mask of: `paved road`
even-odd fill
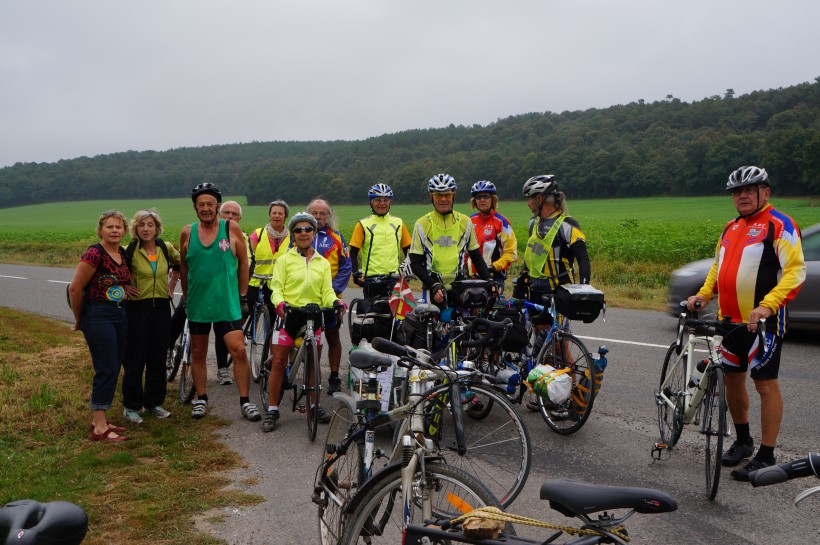
[[[820,543],[820,497],[795,508],[791,501],[797,492],[818,482],[806,479],[760,490],[731,480],[725,471],[716,502],[708,502],[703,495],[703,465],[689,446],[697,435],[688,428],[669,462],[651,464],[650,449],[658,435],[653,395],[665,350],[673,336],[674,319],[661,313],[610,309],[604,321],[573,326],[591,349],[605,343],[611,350],[602,390],[589,421],[579,433],[564,438],[549,431],[537,415],[523,411],[534,445],[534,464],[527,486],[510,510],[558,524],[572,524],[537,499],[541,481],[557,477],[569,477],[601,483],[646,486],[664,489],[678,499],[681,509],[668,515],[634,517],[627,524],[635,542],[765,544]],[[307,442],[303,415],[284,413],[276,432],[264,435],[258,425],[241,420],[235,387],[219,387],[212,379],[208,387],[213,411],[232,421],[222,432],[228,445],[242,455],[248,465],[232,473],[236,487],[267,498],[256,507],[224,510],[224,523],[215,524],[204,517],[197,523],[232,545],[316,543],[315,507],[309,500],[314,473],[320,454],[320,442]],[[786,410],[777,453],[781,461],[799,458],[811,450],[820,450],[820,369],[820,344],[815,331],[790,338],[785,348],[781,372]],[[63,288],[73,275],[70,269],[0,265],[0,305],[30,310],[63,320],[70,319]],[[187,418],[187,408],[171,403],[176,418]],[[752,433],[759,438],[756,413]],[[210,360],[210,375],[215,377],[215,364]]]

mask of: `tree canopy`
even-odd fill
[[[409,130],[358,141],[308,142],[261,142],[142,152],[131,151],[48,163],[18,163],[0,170],[0,207],[70,200],[179,197],[189,194],[190,188],[204,180],[218,184],[225,194],[245,194],[252,205],[279,198],[302,203],[319,194],[338,204],[362,203],[371,184],[381,182],[389,183],[402,203],[426,201],[426,180],[438,171],[453,174],[463,191],[480,179],[493,180],[502,198],[518,198],[523,181],[535,174],[555,173],[562,189],[570,198],[704,195],[722,192],[729,172],[741,165],[754,164],[767,168],[778,195],[820,195],[820,76],[813,82],[737,96],[733,90],[688,104],[670,95],[664,100],[647,103],[643,100],[602,109],[521,114],[481,125]]]

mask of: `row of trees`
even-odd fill
[[[495,181],[503,198],[518,197],[522,183],[533,174],[556,173],[565,192],[572,198],[627,197],[649,195],[703,195],[721,192],[730,171],[743,164],[758,164],[768,169],[779,195],[820,194],[820,77],[813,82],[738,96],[730,88],[725,94],[686,104],[672,96],[652,103],[638,102],[601,109],[556,113],[530,113],[499,120],[487,126],[453,126],[440,129],[411,130],[358,141],[312,142],[265,142],[141,152],[133,151],[50,163],[28,163],[0,169],[0,208],[58,200],[85,200],[91,198],[173,197],[186,195],[192,186],[203,181],[215,182],[228,194],[245,194],[252,205],[278,197],[301,203],[320,193],[335,203],[361,203],[369,186],[376,182],[389,182],[403,202],[423,202],[427,178],[438,172],[449,172],[465,188],[480,178]]]

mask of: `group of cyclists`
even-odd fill
[[[408,273],[421,280],[422,299],[442,307],[457,305],[458,297],[452,290],[453,280],[474,277],[494,281],[500,292],[510,266],[518,260],[517,240],[511,223],[498,210],[498,190],[490,180],[477,181],[470,189],[470,204],[475,213],[469,216],[454,210],[458,184],[451,175],[443,173],[431,177],[426,185],[433,210],[416,220],[411,231],[402,219],[390,213],[395,193],[387,183],[375,183],[368,191],[371,214],[355,223],[349,246],[338,229],[332,207],[323,199],[313,199],[304,211],[292,215],[286,201],[277,198],[269,204],[270,223],[249,233],[247,250],[250,263],[247,288],[236,282],[244,320],[248,314],[248,301],[255,302],[261,289],[272,316],[279,317],[271,337],[271,375],[268,406],[260,413],[241,392],[247,379],[240,368],[248,359],[234,358],[234,373],[239,383],[243,416],[252,421],[261,419],[263,432],[275,430],[279,417],[280,392],[288,354],[305,323],[305,317],[285,309],[303,307],[311,303],[337,311],[325,314],[321,330],[326,338],[330,375],[327,380],[329,393],[341,390],[339,325],[347,306],[340,300],[349,280],[364,287],[369,279]],[[523,269],[515,292],[541,302],[541,295],[551,293],[559,283],[587,283],[591,272],[584,237],[577,222],[567,214],[565,197],[553,175],[540,175],[527,180],[522,191],[534,216],[530,224]],[[204,388],[195,402],[193,417],[203,417],[207,402],[196,404],[203,398]],[[320,405],[311,402],[310,411],[318,411],[319,422],[328,422],[329,416]],[[221,384],[231,383],[227,370],[220,365],[218,373]],[[386,296],[392,286],[382,283],[383,292],[365,294],[369,296]],[[221,200],[210,183],[207,194]],[[241,323],[231,325],[230,332],[241,329]]]

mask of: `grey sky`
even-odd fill
[[[811,81],[820,74],[820,3],[815,0],[746,1],[580,0],[415,1],[377,0],[143,0],[137,3],[112,0],[1,0],[0,5],[0,167],[20,162],[39,162],[116,152],[256,141],[359,139],[408,129],[479,124],[522,113],[573,110],[663,99],[668,93],[688,102],[734,90],[739,94]]]

